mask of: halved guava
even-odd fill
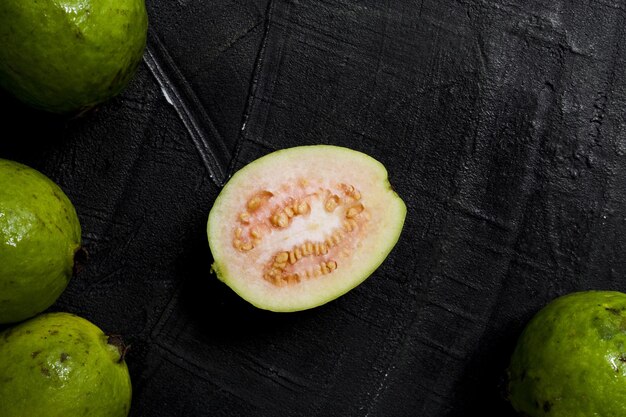
[[[399,238],[406,215],[406,205],[390,186],[385,167],[370,156],[342,147],[318,145],[284,149],[262,157],[236,172],[222,190],[209,214],[207,230],[209,243],[214,259],[213,270],[217,276],[243,298],[259,308],[280,312],[298,311],[319,306],[344,294],[367,279],[386,258]]]

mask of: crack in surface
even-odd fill
[[[178,69],[164,46],[155,34],[150,32],[144,56],[144,61],[157,82],[168,103],[173,106],[184,125],[193,142],[212,181],[216,186],[221,187],[226,177],[226,171],[225,166],[230,162],[231,156],[224,141],[188,83]]]

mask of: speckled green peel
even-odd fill
[[[26,319],[42,311],[53,304],[66,287],[73,273],[74,255],[80,246],[81,236],[80,224],[75,210],[68,198],[58,186],[38,171],[18,163],[0,159],[0,323],[10,323]]]
[[[207,226],[208,241],[214,258],[212,271],[236,293],[256,307],[277,312],[292,312],[316,307],[342,296],[366,280],[385,260],[399,239],[406,215],[406,205],[390,186],[386,169],[380,162],[360,152],[336,146],[316,145],[296,147],[277,151],[256,160],[239,170],[224,187],[210,211]],[[249,204],[259,195],[265,200],[257,209]],[[280,227],[276,212],[285,217]],[[335,202],[330,209],[326,206],[330,198]],[[354,214],[348,214],[351,209],[356,210]]]
[[[523,332],[514,351],[509,369],[509,394],[512,405],[520,414],[530,417],[546,416],[559,417],[626,417],[626,294],[609,291],[588,291],[570,294],[556,299],[535,315]]]
[[[28,104],[41,109],[57,113],[68,113],[84,110],[104,101],[117,94],[125,87],[133,75],[140,60],[146,43],[147,17],[144,0],[1,0],[0,5],[0,85]]]
[[[118,347],[107,342],[108,338],[100,329],[88,321],[72,314],[62,313],[51,313],[42,315],[0,333],[0,410],[0,417],[127,417],[130,408],[132,391],[130,378],[126,364],[122,359],[123,354]]]

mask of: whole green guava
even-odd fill
[[[130,376],[124,359],[125,349],[118,338],[107,337],[97,326],[82,318],[68,313],[52,313],[41,315],[0,333],[0,410],[0,416],[7,417],[127,417],[130,408],[132,392]]]
[[[75,210],[69,199],[57,185],[38,171],[16,162],[0,159],[0,323],[12,323],[31,317],[47,308],[54,303],[66,287],[73,274],[75,253],[80,249],[81,235],[80,224]]]
[[[581,417],[626,417],[626,294],[612,291],[586,291],[574,293],[555,299],[534,316],[521,335],[513,354],[508,372],[509,380],[509,399],[514,409],[524,416]]]
[[[73,113],[88,109],[118,94],[131,79],[142,56],[146,42],[147,28],[147,15],[144,0],[1,0],[0,5],[0,85],[19,99],[37,108],[56,113]]]

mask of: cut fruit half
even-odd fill
[[[222,190],[209,214],[207,230],[209,245],[214,258],[213,270],[217,276],[243,298],[258,308],[281,312],[297,311],[316,307],[339,297],[363,282],[386,258],[399,238],[406,215],[406,205],[390,186],[385,167],[378,161],[362,153],[342,147],[318,145],[296,147],[275,152],[256,160],[235,173]]]

